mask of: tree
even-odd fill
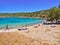
[[[56,21],[57,22],[60,18],[60,9],[58,8],[56,8],[55,11],[55,17],[54,17]]]
[[[54,15],[55,17],[54,13],[54,9],[56,8],[51,8],[48,13],[48,20],[52,22],[54,19]]]
[[[58,8],[60,8],[60,5],[58,5]]]
[[[55,19],[56,23],[60,20],[60,8],[53,7],[55,8],[51,8],[48,12],[48,20],[53,21],[54,21]]]

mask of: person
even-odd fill
[[[40,24],[37,25],[40,26]]]
[[[8,30],[8,25],[6,25],[6,30]]]

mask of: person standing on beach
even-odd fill
[[[8,25],[6,25],[6,30],[8,30]]]

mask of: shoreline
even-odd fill
[[[1,18],[40,18],[42,17],[0,17]],[[42,18],[42,19],[43,19],[44,18]]]
[[[46,26],[48,27],[51,26],[49,27],[56,26],[60,26],[60,25],[56,24],[53,24],[49,25],[51,24],[47,25],[46,25],[42,23],[35,23],[37,24],[29,25],[21,26],[9,28],[8,27],[8,31],[11,30],[18,30],[19,28],[32,28],[30,27],[35,28],[36,25],[38,27],[36,28]],[[5,30],[7,29],[4,28],[0,29],[0,31],[7,31]],[[46,27],[44,27],[44,28],[45,28]],[[28,30],[29,29],[27,29],[27,30]],[[11,31],[11,32],[12,32],[13,31]]]

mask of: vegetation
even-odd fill
[[[47,15],[48,18],[47,19],[51,21],[55,21],[54,20],[57,22],[60,18],[60,6],[51,8],[50,9],[48,12],[48,17]]]
[[[43,13],[39,12],[34,12],[30,13],[0,13],[0,17],[43,17]],[[44,15],[45,15],[45,14],[44,13]]]

